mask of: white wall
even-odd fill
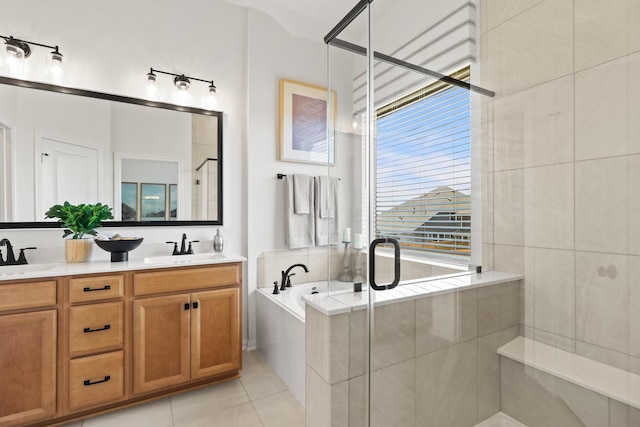
[[[327,83],[326,46],[322,43],[293,37],[271,18],[262,12],[250,10],[248,14],[248,87],[249,93],[247,109],[247,177],[248,225],[248,273],[246,280],[249,286],[248,311],[250,317],[255,311],[255,299],[252,293],[257,285],[257,259],[264,252],[285,249],[284,206],[284,182],[276,178],[277,173],[291,174],[302,173],[314,175],[327,174],[327,166],[278,161],[279,103],[279,79],[285,78],[325,87]],[[346,176],[351,165],[351,145],[337,143],[336,166],[330,168],[333,176]],[[338,90],[338,111],[350,111],[351,89],[349,85],[347,90]],[[255,319],[249,317],[249,339],[255,340]],[[349,186],[343,181],[341,195],[345,203],[349,200]],[[344,125],[343,115],[338,114],[337,128]],[[341,218],[342,227],[351,222],[350,218]],[[350,83],[348,77],[345,82]]]

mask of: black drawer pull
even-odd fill
[[[185,303],[184,306],[184,310],[188,310],[190,309],[190,305],[189,303]]]
[[[199,305],[197,301],[192,304],[192,305],[194,309],[198,309],[199,307]]]
[[[84,287],[83,291],[86,292],[97,291],[110,290],[112,286],[108,285],[103,286],[105,287],[100,288],[96,288]]]
[[[97,384],[110,381],[111,377],[109,376],[105,376],[103,380],[100,380],[92,382],[89,380],[84,380],[83,384],[85,385],[83,386],[88,386]]]
[[[83,331],[85,333],[97,332],[98,331],[109,330],[111,326],[110,325],[109,323],[102,328],[94,329],[88,328],[84,328]]]

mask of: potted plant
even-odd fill
[[[45,213],[45,218],[49,219],[52,218],[58,219],[58,221],[64,229],[63,234],[63,238],[73,236],[65,241],[65,257],[68,262],[82,262],[87,261],[90,255],[92,246],[91,240],[83,239],[84,235],[97,235],[96,229],[102,225],[102,220],[113,219],[112,210],[108,205],[104,205],[100,203],[94,204],[82,204],[74,205],[66,201],[61,205],[54,205]]]

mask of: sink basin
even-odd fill
[[[144,264],[187,264],[195,262],[199,262],[211,260],[220,260],[225,258],[224,254],[216,253],[204,253],[200,254],[178,255],[148,257],[144,258]]]
[[[22,265],[0,266],[0,276],[17,276],[40,271],[49,271],[60,264],[50,263],[52,264],[26,264]]]

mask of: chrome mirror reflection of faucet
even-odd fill
[[[3,258],[1,249],[0,252],[0,266],[5,265],[7,266],[12,265],[21,265],[28,264],[24,252],[26,250],[32,250],[37,248],[35,247],[31,247],[21,248],[19,256],[17,260],[16,260],[14,251],[11,243],[8,239],[4,238],[0,240],[0,246],[6,247],[6,258]]]
[[[296,267],[300,267],[304,269],[305,273],[309,272],[308,268],[303,264],[295,264],[291,266],[285,271],[281,271],[281,285],[280,290],[285,290],[287,286],[288,287],[292,287],[290,277],[296,274],[294,273],[290,273],[291,270]]]

